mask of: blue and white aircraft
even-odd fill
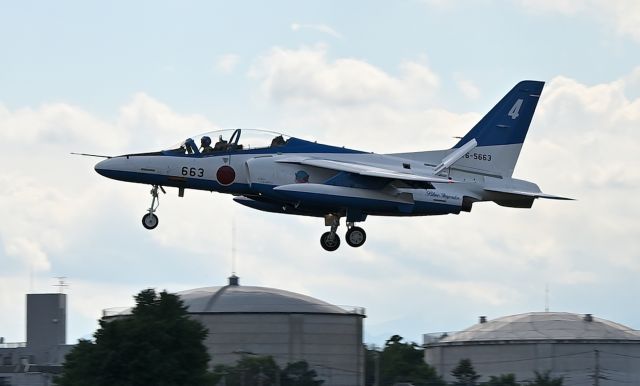
[[[535,183],[511,178],[544,84],[539,81],[521,81],[508,93],[451,149],[389,154],[378,154],[322,144],[271,132],[244,129],[226,130],[204,134],[187,140],[166,150],[110,157],[98,163],[94,168],[100,175],[117,180],[151,185],[151,205],[142,219],[144,228],[153,229],[159,224],[155,213],[159,203],[159,190],[165,193],[164,187],[176,187],[181,198],[186,188],[233,194],[236,202],[251,208],[275,213],[322,217],[329,230],[320,237],[321,246],[328,251],[335,251],[341,243],[336,232],[343,217],[347,221],[346,243],[353,247],[360,247],[366,240],[366,231],[355,225],[370,216],[420,216],[468,213],[475,202],[492,201],[504,207],[530,208],[536,198],[569,199],[543,193]]]

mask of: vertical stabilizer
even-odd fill
[[[475,139],[477,146],[460,159],[454,166],[471,171],[483,172],[503,177],[511,177],[535,111],[541,93],[545,82],[528,80],[520,82],[499,101],[453,148],[456,149]]]

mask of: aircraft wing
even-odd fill
[[[511,194],[529,197],[536,198],[540,198],[562,200],[575,200],[572,198],[570,198],[559,196],[538,192],[524,191],[515,189],[503,188],[484,188],[485,191]]]
[[[276,161],[280,163],[289,163],[312,166],[322,168],[352,173],[370,177],[390,179],[411,182],[444,183],[455,182],[446,178],[434,176],[425,176],[412,173],[407,173],[365,164],[331,160],[314,158],[296,157],[290,157]]]

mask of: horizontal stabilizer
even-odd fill
[[[502,188],[486,188],[483,190],[491,192],[511,194],[521,196],[536,198],[540,198],[560,200],[574,200],[576,199],[559,196],[552,195],[541,192],[535,192],[518,190],[514,189]]]

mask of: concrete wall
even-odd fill
[[[425,361],[434,367],[448,381],[455,379],[449,374],[461,359],[470,359],[477,373],[483,376],[480,380],[485,382],[492,375],[514,373],[518,381],[532,380],[535,371],[543,372],[550,370],[553,377],[564,377],[564,386],[593,385],[593,377],[596,373],[596,368],[599,368],[600,386],[611,386],[625,384],[640,384],[640,342],[635,343],[569,342],[510,343],[438,345],[427,345],[425,351]]]
[[[356,315],[255,313],[257,314],[196,314],[190,316],[200,321],[210,331],[205,343],[212,357],[211,364],[234,364],[246,353],[272,356],[282,368],[289,362],[304,360],[325,380],[324,386],[351,386],[364,385],[364,359],[362,321],[362,316]]]
[[[33,356],[30,363],[45,364],[56,363],[56,349],[58,345],[64,345],[66,342],[66,294],[55,293],[53,294],[26,294],[27,314],[27,346],[29,350],[29,354]]]

